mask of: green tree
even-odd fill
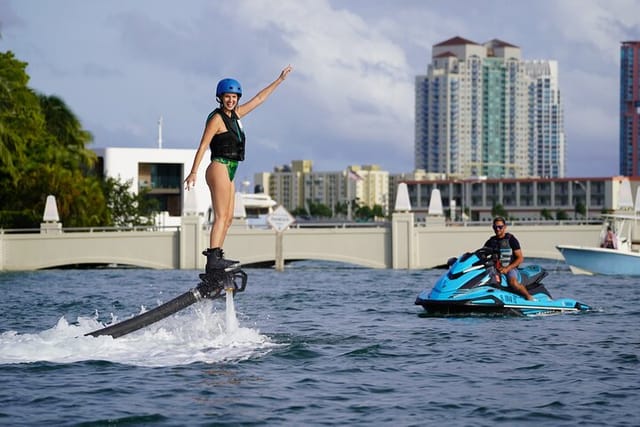
[[[96,155],[86,148],[92,138],[89,132],[83,129],[80,122],[59,97],[40,95],[28,87],[29,77],[26,72],[27,63],[17,60],[12,52],[0,53],[0,201],[0,227],[37,227],[41,221],[47,195],[52,194],[56,197],[60,219],[65,226],[95,226],[111,224],[113,215],[109,211],[102,181],[92,173]]]
[[[509,219],[508,213],[502,204],[495,204],[492,208],[491,213],[493,217],[500,216],[506,218],[504,219]]]
[[[382,206],[376,204],[372,207],[364,205],[356,208],[354,215],[356,219],[369,221],[374,219],[376,217],[383,217],[384,215],[383,211]]]
[[[60,98],[34,94],[28,88],[23,90],[25,94],[20,101],[5,96],[4,100],[17,115],[23,110],[20,121],[6,116],[0,118],[0,126],[5,130],[4,147],[10,147],[15,152],[3,158],[3,165],[7,165],[0,173],[4,214],[0,217],[1,226],[37,227],[41,220],[47,194],[55,195],[61,222],[66,226],[72,227],[105,225],[109,217],[105,198],[98,177],[90,175],[96,156],[84,146],[91,141],[91,135],[82,129],[80,122]],[[5,132],[18,122],[22,131]],[[28,105],[14,105],[25,100],[29,101]],[[22,85],[29,79],[20,79]]]
[[[103,189],[107,202],[108,210],[110,214],[109,225],[122,226],[153,225],[153,216],[158,212],[158,204],[157,200],[147,197],[148,189],[143,189],[137,194],[133,194],[131,188],[132,184],[132,180],[124,182],[108,176],[103,183]]]
[[[335,213],[337,215],[345,215],[345,217],[348,213],[348,206],[346,202],[337,202],[334,207]]]
[[[28,150],[44,135],[44,119],[39,106],[39,100],[35,92],[27,86],[29,78],[25,70],[28,63],[18,61],[11,52],[0,53],[0,179],[3,184],[2,189],[9,193],[15,191],[22,167],[30,154]]]
[[[372,211],[370,207],[366,205],[364,205],[356,208],[354,213],[354,217],[358,220],[362,221],[363,220],[367,221],[371,219],[373,216]]]
[[[56,196],[61,221],[67,226],[74,227],[107,225],[110,221],[106,198],[101,185],[101,180],[92,173],[96,158],[95,154],[86,148],[92,138],[88,132],[82,129],[81,123],[60,98],[39,95],[40,108],[45,119],[45,132],[41,139],[32,149],[22,177],[21,181],[29,183],[30,193],[39,198],[30,202],[42,212],[43,207],[42,201],[43,195],[52,194]]]
[[[291,213],[291,215],[296,216],[305,217],[309,216],[309,214],[307,210],[303,207],[296,207]]]
[[[540,214],[543,219],[548,220],[552,220],[553,218],[553,216],[551,212],[546,208],[545,208],[541,210]]]
[[[40,105],[45,118],[45,126],[49,139],[47,154],[48,159],[65,168],[88,170],[95,164],[96,154],[85,147],[93,141],[90,133],[82,128],[81,123],[61,99],[55,96],[49,96],[39,95]]]
[[[314,217],[323,217],[328,218],[332,217],[332,213],[331,209],[327,206],[321,203],[315,203],[309,200],[308,202],[309,210],[310,215]]]
[[[372,214],[374,218],[383,218],[385,215],[383,207],[381,205],[375,204],[372,209]]]
[[[560,221],[563,220],[568,220],[569,218],[569,216],[566,211],[562,210],[557,210],[556,213],[556,219]]]
[[[586,209],[585,204],[584,204],[580,201],[578,201],[575,206],[575,212],[576,214],[580,214],[582,217],[586,217]]]
[[[152,223],[152,216],[158,209],[158,201],[147,197],[145,190],[135,195],[131,191],[131,182],[124,183],[110,178],[104,181],[93,173],[96,156],[87,146],[92,140],[91,134],[83,128],[80,122],[60,97],[38,94],[28,87],[29,77],[26,72],[27,63],[17,60],[12,52],[0,53],[0,201],[0,227],[12,228],[37,227],[41,221],[47,195],[55,195],[61,222],[66,226],[73,227],[111,225],[146,225]]]

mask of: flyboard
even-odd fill
[[[200,274],[201,281],[196,287],[173,299],[151,310],[134,317],[98,330],[85,334],[85,336],[92,336],[96,337],[104,335],[108,335],[117,338],[143,328],[161,320],[203,299],[216,299],[222,297],[222,292],[226,290],[232,290],[234,294],[237,292],[243,292],[246,286],[247,280],[247,274],[238,267],[230,271],[223,270]]]

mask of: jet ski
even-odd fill
[[[590,310],[590,306],[568,298],[553,299],[541,280],[549,274],[539,265],[530,265],[518,269],[520,280],[535,300],[531,302],[511,289],[504,274],[500,274],[496,268],[498,254],[491,248],[484,247],[472,252],[468,252],[457,258],[451,258],[447,263],[449,270],[439,278],[431,290],[423,290],[418,296],[414,304],[423,306],[428,314],[445,315],[474,314],[472,313],[529,316],[568,312],[580,312]]]

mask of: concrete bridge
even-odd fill
[[[82,264],[115,264],[157,269],[203,269],[205,259],[201,252],[208,246],[209,229],[200,215],[182,216],[181,226],[169,230],[139,229],[121,229],[109,230],[102,228],[80,230],[62,229],[60,223],[42,224],[41,229],[18,232],[0,230],[0,271],[23,271]],[[489,223],[471,226],[446,224],[442,219],[416,224],[412,213],[394,213],[390,222],[356,226],[345,224],[306,227],[294,226],[282,233],[282,252],[284,260],[322,260],[335,261],[373,268],[416,269],[431,268],[444,264],[448,258],[480,247],[493,234]],[[508,228],[520,240],[526,258],[563,259],[555,248],[557,244],[592,245],[598,241],[600,224],[569,224],[533,225],[515,223]],[[225,243],[225,254],[232,259],[239,259],[245,264],[274,262],[276,258],[276,234],[273,230],[249,228],[245,223],[239,222],[231,228]]]

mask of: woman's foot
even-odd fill
[[[223,270],[223,271],[227,271],[231,269],[239,267],[240,265],[239,261],[226,259],[225,260],[223,250],[220,248],[210,248],[202,252],[207,258],[206,268],[205,269],[206,273]]]

